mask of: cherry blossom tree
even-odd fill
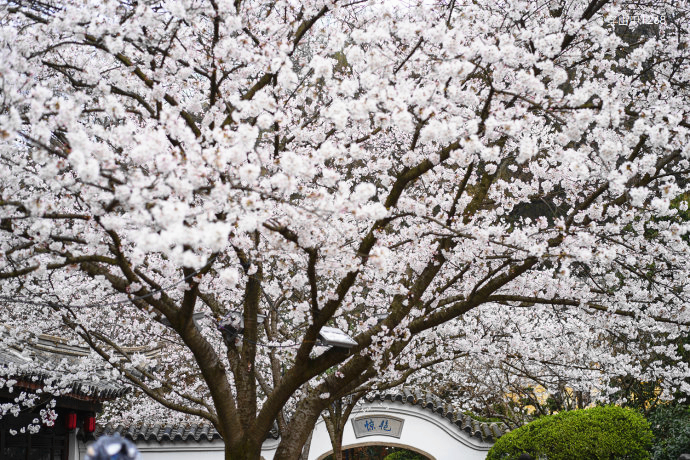
[[[637,364],[654,337],[654,355],[676,357],[673,341],[688,334],[690,324],[688,223],[676,217],[689,203],[670,204],[688,191],[690,164],[687,20],[671,2],[523,0],[488,2],[408,2],[308,0],[152,0],[43,1],[5,0],[0,6],[0,318],[13,331],[3,343],[49,332],[86,343],[94,352],[73,371],[85,374],[103,364],[151,401],[173,411],[210,420],[225,439],[227,459],[258,459],[263,439],[277,422],[282,436],[276,458],[297,459],[317,418],[337,398],[402,378],[420,368],[455,358],[497,360],[514,356],[529,370],[556,366],[574,388],[602,387],[610,376],[662,379],[665,391],[687,387],[688,365]],[[323,327],[337,327],[354,338],[355,346],[324,346]],[[127,352],[142,344],[161,347],[157,355]]]

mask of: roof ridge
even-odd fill
[[[511,430],[502,422],[486,422],[478,419],[476,415],[457,411],[446,401],[430,391],[408,386],[393,390],[389,389],[371,392],[366,399],[370,402],[377,399],[383,401],[387,400],[404,404],[412,404],[445,418],[472,437],[488,442],[493,442]]]

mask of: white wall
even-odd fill
[[[224,443],[220,440],[215,440],[211,442],[203,440],[198,442],[194,441],[185,442],[175,441],[177,442],[164,441],[160,443],[140,441],[136,443],[137,447],[142,455],[142,460],[224,460]],[[262,456],[264,460],[272,460],[279,441],[271,439],[265,442],[262,448]],[[80,445],[80,459],[83,459],[86,447],[82,442]]]
[[[484,442],[470,436],[445,418],[428,410],[417,406],[387,401],[375,401],[370,404],[364,404],[359,412],[353,412],[351,419],[367,414],[374,415],[378,414],[394,416],[405,420],[400,438],[378,435],[356,438],[354,432],[351,421],[349,419],[343,435],[343,449],[359,445],[372,444],[402,446],[409,446],[422,453],[430,456],[435,460],[484,460],[492,444]],[[308,460],[319,460],[332,450],[325,424],[321,418],[316,426],[309,453]]]
[[[484,460],[492,444],[470,436],[442,416],[415,405],[386,401],[375,401],[358,406],[353,412],[344,432],[343,441],[343,448],[374,444],[407,447],[429,456],[434,460]],[[224,460],[224,444],[219,439],[212,442],[204,441],[197,442],[138,442],[137,446],[142,454],[143,460]],[[393,416],[404,420],[400,438],[378,435],[356,438],[351,420],[364,415]],[[332,451],[330,441],[323,418],[318,420],[312,438],[308,460],[320,460]],[[265,442],[262,449],[262,457],[266,460],[273,460],[279,441],[271,439]],[[81,443],[79,459],[83,458],[85,446]]]

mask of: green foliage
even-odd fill
[[[682,405],[672,405],[670,406],[660,406],[653,411],[649,416],[649,420],[655,439],[652,449],[652,460],[677,460],[681,453],[690,453],[690,407]]]
[[[407,450],[402,450],[390,454],[386,456],[383,460],[426,460],[426,457],[414,452]]]
[[[545,457],[549,460],[591,459],[610,460],[614,459],[639,460],[650,458],[649,450],[652,442],[652,434],[649,423],[636,411],[615,406],[606,406],[565,412],[540,418],[501,437],[488,453],[487,460],[515,460],[525,452],[536,458]]]

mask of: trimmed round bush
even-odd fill
[[[649,459],[653,436],[649,424],[643,416],[633,410],[614,406],[606,406],[565,412],[540,418],[501,437],[488,453],[487,460],[517,460],[524,452],[536,458],[545,458],[549,460],[563,460],[584,459],[611,460],[615,459],[636,460]]]

